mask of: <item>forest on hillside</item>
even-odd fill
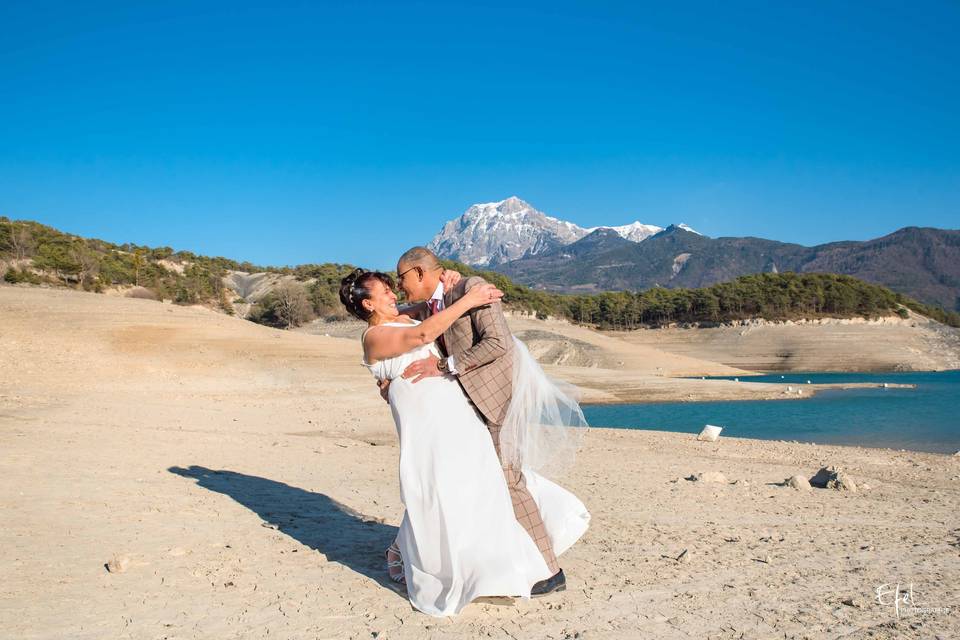
[[[559,316],[581,324],[624,330],[678,323],[715,324],[754,318],[770,320],[795,320],[805,318],[835,317],[844,318],[855,317],[874,318],[896,314],[906,318],[908,309],[955,327],[960,327],[960,314],[924,304],[883,287],[871,284],[850,276],[827,273],[764,273],[742,276],[731,281],[701,288],[669,288],[656,287],[636,292],[624,291],[581,295],[549,293],[518,285],[504,275],[490,271],[479,271],[463,264],[446,261],[445,266],[456,269],[466,275],[480,275],[505,291],[505,299],[516,309],[527,310],[542,317]]]
[[[246,316],[253,321],[277,327],[294,327],[317,317],[346,317],[338,298],[340,279],[355,268],[351,265],[331,263],[301,265],[294,267],[265,267],[221,257],[209,257],[165,247],[155,248],[83,238],[32,221],[13,221],[0,216],[0,259],[4,264],[2,279],[7,283],[47,284],[100,292],[109,287],[130,287],[128,295],[171,301],[177,304],[204,304],[232,314],[235,303],[245,302],[223,283],[229,272],[267,272],[287,277],[254,304]],[[732,281],[695,289],[653,287],[647,290],[577,295],[548,293],[516,284],[500,273],[477,270],[461,263],[443,262],[467,276],[480,275],[505,291],[505,304],[514,310],[569,319],[577,323],[611,329],[632,329],[676,323],[716,324],[745,319],[789,320],[824,317],[878,317],[898,314],[905,317],[909,309],[955,327],[960,327],[960,313],[926,305],[888,289],[848,276],[826,273],[766,273],[743,276]]]

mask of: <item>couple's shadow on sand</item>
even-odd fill
[[[386,576],[384,552],[397,534],[397,528],[366,517],[322,493],[314,493],[276,481],[226,470],[216,470],[194,465],[187,468],[169,467],[170,472],[194,480],[203,488],[226,495],[259,515],[270,528],[274,528],[325,555],[328,561],[336,562],[395,591],[395,586]]]

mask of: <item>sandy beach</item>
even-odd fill
[[[61,290],[0,286],[0,505],[5,516],[0,533],[0,636],[12,638],[635,638],[952,638],[960,636],[960,456],[725,438],[710,444],[681,433],[592,429],[572,475],[560,480],[583,500],[594,516],[589,533],[562,558],[569,590],[541,600],[476,602],[454,619],[434,619],[417,612],[386,583],[381,555],[400,522],[396,439],[389,409],[379,397],[349,327],[314,326],[302,331],[274,330],[204,309]],[[725,347],[681,348],[684,340],[601,334],[581,327],[514,317],[511,326],[556,375],[581,385],[590,401],[785,397],[779,385],[677,378],[747,373],[763,359],[719,357]],[[857,491],[791,488],[783,480],[837,464],[855,480]],[[886,593],[911,588],[920,613]],[[917,351],[917,362],[931,362],[930,353]],[[907,342],[918,335],[896,325]]]

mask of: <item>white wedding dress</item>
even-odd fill
[[[474,599],[483,596],[517,596],[529,598],[532,585],[552,575],[535,543],[515,518],[508,489],[489,432],[453,376],[432,377],[413,383],[400,376],[409,364],[431,354],[440,355],[434,343],[367,366],[377,379],[390,379],[389,399],[400,442],[400,492],[405,511],[397,536],[409,599],[416,609],[434,616],[453,616]],[[528,488],[537,503],[557,556],[571,546],[587,529],[590,517],[582,502],[571,493],[530,470],[524,469]],[[410,326],[404,323],[389,323],[389,326]]]

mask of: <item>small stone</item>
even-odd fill
[[[828,488],[832,488],[837,490],[854,492],[857,491],[857,486],[850,476],[841,472],[837,477],[837,479],[832,483],[832,487],[828,482]]]
[[[842,600],[842,604],[848,606],[858,608],[862,608],[863,606],[862,602],[858,599],[853,597]]]
[[[822,488],[826,488],[853,492],[857,491],[857,486],[851,477],[839,467],[833,466],[823,467],[808,481],[811,485]]]
[[[689,476],[687,480],[699,482],[727,483],[728,482],[724,475],[719,472],[709,471],[707,472],[702,472]]]
[[[799,475],[795,475],[783,481],[785,485],[797,490],[811,490],[811,483],[803,476]]]
[[[113,574],[123,573],[128,569],[130,561],[128,556],[122,555],[116,556],[106,563],[106,569]]]

